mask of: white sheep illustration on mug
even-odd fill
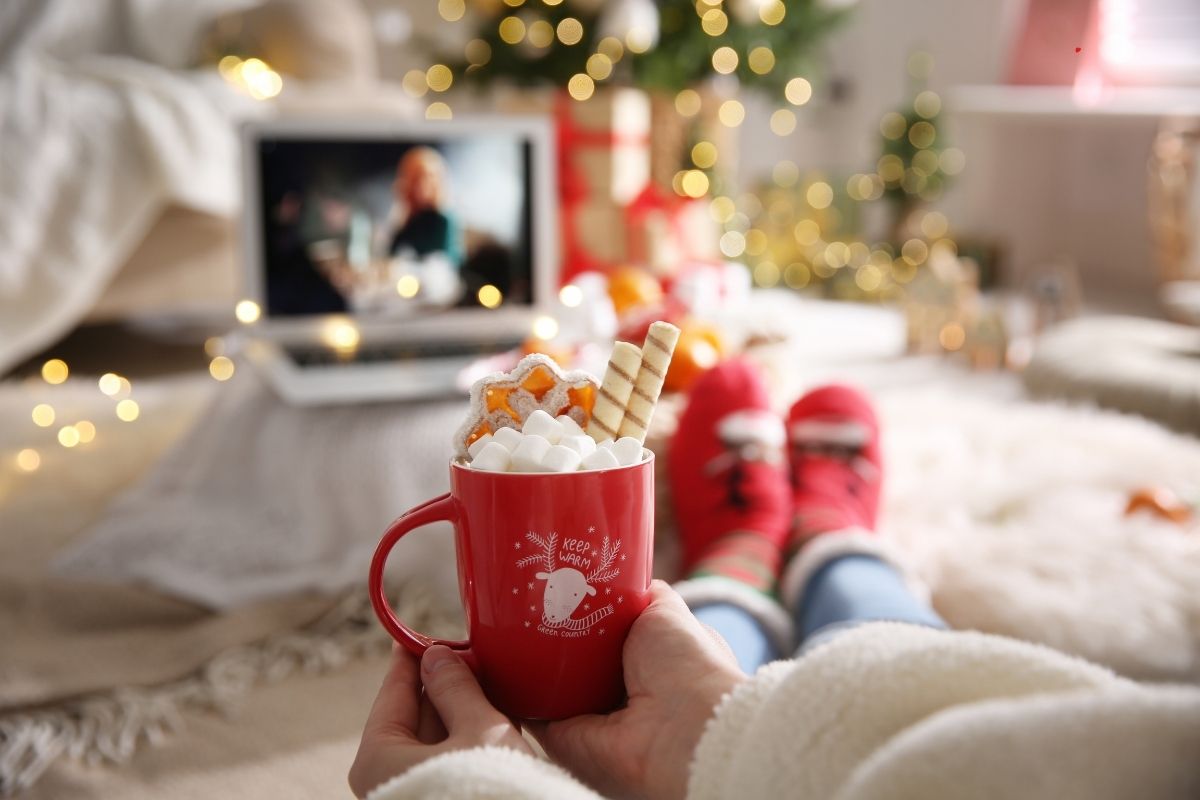
[[[542,625],[552,628],[563,628],[573,631],[585,630],[614,612],[611,603],[580,619],[570,617],[587,597],[597,595],[597,589],[593,584],[612,580],[620,574],[620,568],[614,566],[620,550],[620,541],[613,543],[604,535],[598,555],[599,563],[586,574],[572,567],[557,567],[558,534],[553,532],[543,537],[531,531],[524,536],[530,543],[540,548],[541,552],[518,560],[516,565],[521,568],[537,564],[544,568],[534,575],[537,579],[546,581],[543,599]]]

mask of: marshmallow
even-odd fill
[[[636,464],[640,462],[642,458],[642,444],[637,438],[631,437],[622,437],[615,442],[612,447],[612,452],[622,466],[628,466]]]
[[[598,443],[598,448],[607,450],[611,451],[615,443],[613,439],[609,438],[603,440]]]
[[[492,434],[492,440],[504,446],[510,453],[515,450],[520,443],[523,437],[520,431],[510,427],[501,427]]]
[[[582,459],[580,453],[569,447],[558,445],[552,445],[541,460],[543,470],[549,472],[572,472],[577,470]]]
[[[468,455],[473,460],[485,446],[492,441],[492,434],[485,434],[480,437],[467,448]]]
[[[470,466],[474,469],[496,472],[503,472],[508,471],[510,464],[510,452],[501,444],[493,441],[487,443],[470,462]]]
[[[583,470],[598,470],[614,468],[620,466],[620,464],[617,459],[609,449],[604,449],[603,446],[581,460],[581,466]]]
[[[586,457],[596,450],[597,446],[595,442],[592,438],[581,432],[579,435],[564,436],[560,441],[560,445],[567,447],[579,453],[581,458]]]
[[[539,435],[525,435],[511,455],[511,461],[512,471],[519,472],[543,472],[542,461],[551,446],[550,441]]]
[[[569,416],[565,415],[559,415],[556,419],[562,427],[562,437],[586,435],[584,429],[577,424],[574,419]]]
[[[522,432],[526,435],[537,435],[543,437],[553,445],[557,445],[563,434],[563,427],[555,418],[541,409],[537,409],[528,416],[522,428]]]

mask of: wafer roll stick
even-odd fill
[[[644,443],[656,403],[659,397],[672,356],[680,334],[679,328],[667,322],[657,321],[650,326],[641,353],[641,361],[633,389],[626,407],[625,415],[618,432],[620,437],[632,437]]]
[[[615,439],[625,413],[625,408],[635,383],[641,360],[641,350],[633,344],[617,341],[614,346],[601,386],[597,393],[591,416],[585,432],[598,442],[608,439]]]

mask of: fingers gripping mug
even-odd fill
[[[653,456],[646,450],[642,461],[629,467],[565,473],[505,473],[476,470],[454,461],[450,466],[451,492],[407,511],[388,527],[373,557],[368,588],[378,618],[394,639],[418,656],[432,644],[444,644],[459,652],[474,670],[491,702],[508,715],[532,719],[555,719],[610,710],[624,697],[620,652],[631,624],[649,602],[653,544]],[[396,542],[409,531],[442,519],[454,525],[460,592],[466,615],[469,639],[447,642],[416,633],[399,620],[387,602],[382,579],[385,562]]]

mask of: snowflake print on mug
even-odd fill
[[[541,620],[538,630],[547,635],[583,636],[598,622],[615,613],[613,605],[609,603],[581,617],[573,616],[582,604],[584,612],[592,608],[586,599],[598,595],[597,584],[610,582],[620,575],[619,558],[624,561],[620,541],[603,535],[599,550],[594,550],[591,543],[581,538],[566,538],[561,541],[557,532],[541,535],[529,530],[524,538],[540,551],[516,561],[518,569],[537,565],[542,568],[534,575],[539,580],[545,582]],[[605,594],[611,594],[611,589],[605,586]]]

